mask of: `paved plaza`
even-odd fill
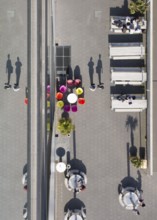
[[[157,195],[157,189],[156,185],[157,181],[157,164],[156,133],[153,134],[154,152],[154,172],[153,176],[149,176],[149,170],[142,170],[134,168],[129,161],[129,151],[133,148],[137,150],[137,154],[140,155],[140,149],[144,149],[147,158],[146,134],[146,111],[139,113],[117,113],[111,111],[110,100],[111,85],[110,84],[110,65],[108,45],[111,38],[109,30],[111,14],[122,15],[127,15],[127,1],[123,0],[81,0],[77,1],[71,0],[57,0],[55,3],[55,42],[60,46],[71,46],[71,67],[73,72],[79,69],[82,77],[82,84],[84,89],[85,105],[79,106],[78,113],[69,113],[75,125],[75,130],[70,137],[63,137],[59,134],[53,141],[55,147],[54,151],[59,147],[63,147],[66,153],[63,159],[64,162],[73,161],[80,163],[87,175],[87,190],[76,195],[75,201],[84,205],[86,209],[87,219],[95,220],[100,219],[115,220],[131,220],[134,218],[142,218],[143,220],[156,219]],[[0,220],[21,220],[23,207],[27,200],[27,193],[23,190],[22,181],[23,168],[27,161],[27,107],[24,103],[27,83],[27,1],[11,0],[13,1],[2,0],[0,11],[0,67],[1,71],[0,90],[0,101],[1,99],[0,112],[1,116],[0,123],[0,212]],[[123,209],[120,205],[118,199],[118,194],[119,184],[128,185],[134,185],[143,191],[143,197],[147,207],[139,209],[141,215],[137,217],[133,212]],[[74,198],[74,194],[66,189],[64,182],[64,174],[55,172],[55,204],[54,219],[59,220],[64,219],[64,210],[66,209],[68,202]],[[9,53],[13,68],[10,83],[13,86],[16,81],[15,64],[18,56],[22,64],[20,80],[20,90],[16,92],[13,88],[8,89],[4,89],[4,83],[7,82],[6,65]],[[100,53],[103,67],[102,81],[104,84],[104,89],[96,88],[95,92],[89,89],[90,85],[90,81],[88,64],[92,56],[94,64],[94,83],[98,86],[98,77],[96,68]],[[156,131],[156,113],[157,108],[155,95],[156,91],[157,72],[154,64],[154,74],[153,80],[154,96],[153,109],[154,131]],[[156,14],[154,14],[154,40],[157,34]],[[58,110],[55,113],[56,122],[60,118],[62,111]],[[154,63],[157,55],[154,43]],[[54,161],[57,162],[59,158],[55,153]],[[157,2],[154,2],[154,8],[156,8]]]
[[[27,199],[27,193],[23,190],[22,181],[23,168],[27,160],[27,106],[24,105],[25,91],[27,84],[27,1],[11,0],[13,1],[6,0],[2,0],[0,10],[0,68],[1,72],[0,81],[0,98],[1,102],[0,113],[1,116],[0,121],[0,220],[6,220],[13,219],[20,220],[22,219],[23,207]],[[7,57],[9,53],[13,68],[13,72],[11,76],[10,84],[13,86],[16,82],[15,65],[18,56],[22,64],[20,82],[20,90],[17,92],[13,91],[13,88],[8,89],[4,89],[4,85],[7,81],[6,67]]]
[[[126,219],[130,220],[136,217],[133,212],[127,211],[120,206],[118,199],[118,187],[120,183],[134,185],[143,190],[143,196],[146,204],[146,208],[140,208],[140,212],[142,219],[147,220],[148,218],[155,219],[157,202],[156,198],[157,192],[156,186],[157,176],[155,172],[152,178],[147,170],[140,170],[133,167],[129,162],[129,150],[132,145],[137,149],[138,156],[143,146],[147,157],[146,136],[146,112],[138,113],[117,113],[111,111],[110,102],[110,65],[108,45],[110,37],[109,38],[110,15],[115,13],[118,15],[127,15],[126,5],[126,1],[120,0],[115,1],[110,0],[102,1],[89,0],[85,1],[59,0],[56,3],[56,43],[60,46],[71,46],[71,65],[73,72],[79,67],[85,94],[86,104],[83,106],[79,106],[78,113],[70,113],[70,117],[73,119],[75,126],[75,133],[67,140],[59,136],[55,139],[56,147],[64,147],[71,159],[78,159],[83,163],[86,170],[88,180],[87,189],[83,192],[79,193],[76,197],[84,203],[87,213],[87,219],[100,220]],[[67,203],[75,196],[64,187],[64,174],[56,173],[55,210],[55,220],[59,220],[64,218],[64,209]],[[103,66],[102,82],[105,84],[103,90],[97,88],[94,92],[89,89],[90,83],[88,64],[92,56],[95,70],[99,55],[100,53]],[[94,83],[98,86],[98,76],[94,70]],[[133,135],[131,135],[130,125],[134,124]],[[61,112],[57,111],[56,118],[60,118]],[[62,159],[67,162],[66,157]]]

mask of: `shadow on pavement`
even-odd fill
[[[64,212],[67,212],[69,210],[67,209],[72,210],[81,210],[81,208],[85,208],[85,207],[84,203],[80,200],[76,198],[71,199],[67,204],[66,204],[64,208]]]
[[[108,37],[109,44],[110,43],[126,43],[139,42],[143,42],[143,35],[139,34],[130,35],[126,34],[128,35],[122,34],[124,35],[116,34],[110,34]]]
[[[144,61],[143,59],[137,60],[116,60],[110,59],[110,66],[113,67],[139,67],[143,68],[144,66]]]
[[[124,0],[124,3],[122,7],[120,7],[110,8],[110,16],[128,16],[130,13],[128,7],[128,0]]]

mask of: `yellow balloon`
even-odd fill
[[[57,107],[62,108],[63,108],[64,104],[65,103],[61,100],[59,101],[57,101]]]
[[[77,95],[81,95],[83,93],[83,89],[80,87],[76,89],[76,93]]]

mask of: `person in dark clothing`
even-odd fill
[[[120,20],[115,20],[113,24],[117,26],[118,27],[122,27],[123,26],[123,22]]]

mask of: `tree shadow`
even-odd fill
[[[110,8],[110,16],[127,16],[131,13],[130,12],[128,8],[128,0],[124,0],[124,3],[122,7],[120,7]]]
[[[130,156],[132,157],[136,157],[137,155],[137,148],[135,146],[131,146],[129,152],[130,150]]]
[[[134,146],[134,136],[133,132],[136,128],[138,126],[138,122],[137,118],[133,118],[132,116],[128,115],[127,118],[125,126],[126,126],[128,132],[129,128],[130,130],[130,134],[131,146]]]
[[[139,170],[137,170],[137,175],[138,175],[136,179],[135,180],[132,176],[131,178],[130,171],[130,159],[129,161],[130,149],[129,144],[128,142],[126,148],[127,146],[127,175],[123,180],[122,178],[120,185],[119,183],[117,190],[119,195],[122,191],[122,188],[131,187],[137,188],[140,192],[142,189],[141,189],[142,187],[142,179],[141,174]]]
[[[73,130],[73,149],[74,159],[76,159],[76,137],[75,130]]]
[[[68,151],[66,152],[67,164],[69,164],[71,159],[70,151]]]
[[[64,111],[63,113],[62,111],[61,118],[69,119],[69,113]]]
[[[130,175],[130,159],[129,161],[130,153],[129,155],[130,151],[129,144],[128,142],[126,146],[127,152],[126,150],[127,156],[126,154],[127,158],[127,173],[129,177]]]
[[[83,208],[85,211],[85,205],[80,199],[76,198],[72,198],[68,203],[67,202],[64,208],[64,212],[68,212],[68,210],[74,211],[75,210],[81,210]],[[86,214],[86,211],[85,212]]]

